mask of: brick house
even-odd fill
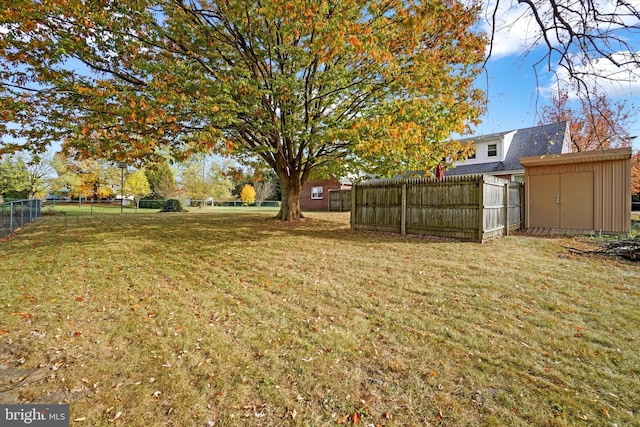
[[[333,190],[350,189],[352,184],[348,179],[344,179],[328,178],[329,179],[315,180],[309,180],[303,188],[300,197],[300,208],[304,211],[328,211],[329,195],[329,190]]]

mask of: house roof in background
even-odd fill
[[[481,163],[462,165],[446,170],[444,175],[460,175],[502,172],[523,170],[525,168],[519,163],[519,158],[562,153],[565,140],[565,134],[569,131],[567,122],[556,123],[515,130],[515,132],[504,161],[500,162]],[[498,139],[502,140],[505,135],[514,132],[514,130],[461,139],[461,142],[481,143]]]

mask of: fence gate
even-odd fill
[[[332,189],[328,191],[329,197],[328,210],[334,212],[341,212],[350,211],[352,202],[351,199],[351,189]]]

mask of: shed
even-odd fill
[[[631,162],[632,148],[622,148],[552,155],[546,155],[520,158],[520,162],[525,168],[525,228],[544,228],[568,230],[578,232],[628,233],[630,229],[631,201]]]

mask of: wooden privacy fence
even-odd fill
[[[351,189],[334,189],[328,191],[329,197],[328,210],[334,212],[343,212],[351,210]]]
[[[486,175],[447,177],[441,182],[433,178],[371,181],[352,187],[351,225],[353,229],[392,232],[402,234],[419,234],[466,239],[481,242],[500,235],[506,235],[520,227],[522,222],[524,192],[522,184]]]

